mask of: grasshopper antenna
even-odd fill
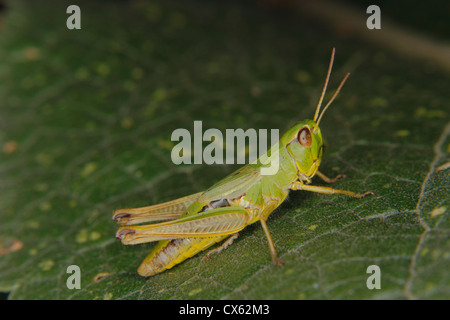
[[[330,76],[334,60],[335,52],[335,48],[333,48],[332,51],[331,57],[327,74],[324,86],[322,91],[321,96],[319,100],[313,120],[316,122],[316,121],[318,118],[321,105],[326,91]]]
[[[324,108],[319,117],[316,123],[318,127],[318,125],[322,117],[327,109],[331,104],[334,100],[343,86],[348,77],[349,77],[350,73],[347,73],[341,82],[339,86],[334,94],[330,100]]]

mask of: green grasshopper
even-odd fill
[[[370,191],[360,194],[351,191],[339,190],[327,187],[310,185],[315,174],[328,183],[332,183],[346,176],[341,174],[332,180],[318,170],[323,154],[323,141],[319,124],[325,112],[336,97],[348,77],[349,73],[344,77],[333,96],[320,113],[321,106],[331,73],[335,52],[333,48],[325,83],[313,120],[306,120],[298,122],[283,135],[278,144],[274,145],[268,152],[277,152],[279,164],[277,173],[272,175],[261,175],[263,165],[260,161],[248,164],[223,179],[205,191],[168,202],[150,206],[130,209],[119,209],[114,211],[113,219],[123,226],[118,229],[116,236],[125,245],[159,241],[137,269],[140,276],[151,276],[167,270],[211,246],[228,238],[221,246],[207,253],[206,259],[228,247],[237,237],[239,232],[248,225],[259,221],[265,233],[273,262],[278,265],[283,265],[277,257],[275,246],[266,223],[269,216],[286,198],[290,190],[302,190],[325,194],[342,194],[360,199],[374,192]],[[145,225],[133,226],[129,225],[165,220],[169,221]]]

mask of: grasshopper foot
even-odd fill
[[[344,174],[340,174],[338,175],[334,178],[333,179],[329,179],[329,181],[326,181],[326,182],[331,184],[344,179],[346,178],[346,175]]]
[[[347,177],[346,176],[345,174],[339,174],[334,178],[329,178],[325,175],[319,171],[316,172],[317,176],[319,177],[325,182],[329,184],[332,184],[338,181],[342,180]]]
[[[284,264],[281,260],[277,258],[273,258],[273,263],[278,266],[284,266]]]
[[[375,193],[372,191],[368,191],[366,192],[360,195],[362,196],[359,197],[363,198],[369,195],[374,195],[375,197]]]

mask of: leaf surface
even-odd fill
[[[448,75],[420,62],[403,59],[380,48],[369,47],[353,39],[339,38],[301,21],[293,14],[222,3],[142,2],[109,3],[81,0],[82,30],[67,30],[65,9],[70,2],[11,1],[0,38],[0,288],[12,299],[362,299],[449,298],[449,169],[435,170],[449,160],[450,140]],[[135,271],[154,244],[124,247],[114,236],[117,226],[111,218],[113,209],[159,203],[204,190],[239,167],[223,165],[173,165],[171,133],[179,127],[193,132],[193,120],[202,120],[203,129],[280,129],[280,135],[297,121],[312,117],[322,88],[332,46],[337,53],[327,99],[346,72],[352,74],[320,125],[327,147],[320,170],[331,177],[343,172],[348,177],[333,187],[358,192],[373,190],[377,196],[360,199],[295,192],[267,221],[284,268],[272,264],[263,229],[257,223],[246,228],[230,248],[206,261],[204,252],[157,276],[142,279]],[[66,285],[68,265],[81,267],[81,290],[69,290]],[[379,265],[381,272],[381,290],[369,290],[366,285],[368,266]],[[323,185],[319,178],[314,184]]]

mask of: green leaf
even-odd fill
[[[401,58],[381,48],[368,47],[354,39],[341,38],[313,28],[293,14],[222,3],[146,2],[122,2],[80,1],[82,30],[66,29],[66,9],[70,2],[10,1],[0,40],[0,287],[12,299],[363,299],[450,298],[449,259],[449,170],[439,166],[449,161],[450,141],[448,75],[428,64]],[[193,131],[193,120],[203,120],[203,129],[272,128],[284,131],[297,121],[312,117],[322,88],[332,47],[336,47],[336,57],[327,100],[346,71],[352,75],[320,124],[327,146],[320,171],[331,177],[343,172],[348,177],[333,187],[358,192],[373,190],[377,196],[361,199],[296,192],[269,218],[268,225],[284,267],[273,266],[262,228],[257,223],[246,228],[230,248],[206,261],[204,252],[150,279],[137,276],[136,268],[155,244],[124,246],[114,237],[117,226],[111,218],[114,208],[146,206],[203,190],[233,171],[237,166],[175,165],[171,162],[171,133],[179,127]],[[69,265],[81,267],[81,290],[66,288]],[[381,272],[381,289],[367,289],[368,266],[379,265]]]

